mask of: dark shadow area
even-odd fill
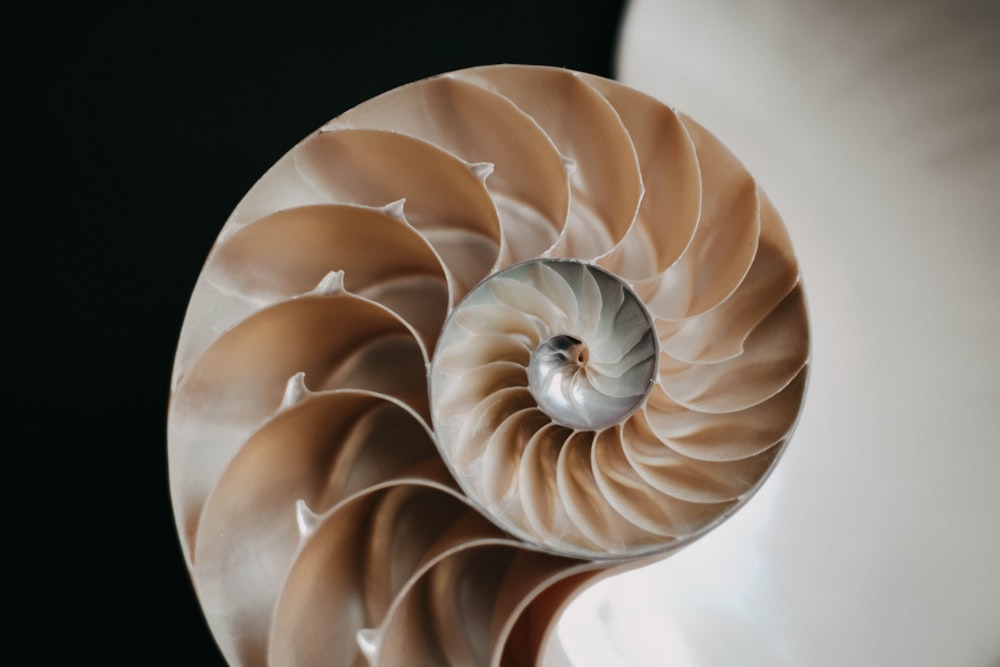
[[[75,6],[66,10],[49,7],[6,16],[1,27],[7,120],[3,125],[4,159],[11,204],[7,210],[9,287],[13,368],[8,368],[14,398],[7,403],[14,425],[5,495],[13,522],[5,544],[14,555],[14,637],[29,644],[30,664],[72,664],[84,657],[103,665],[224,665],[199,610],[175,533],[168,495],[165,426],[170,370],[188,297],[215,236],[239,199],[276,159],[324,122],[367,98],[409,81],[468,66],[505,62],[557,65],[609,76],[623,2],[519,1],[503,3],[330,2],[310,7],[207,7],[185,12],[173,5],[135,10]]]

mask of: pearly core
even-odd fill
[[[612,275],[592,266],[582,265],[600,287],[598,294],[611,296],[612,309],[605,313],[602,302],[601,316],[611,321],[576,322],[570,325],[571,333],[557,333],[542,341],[532,352],[528,368],[528,387],[538,406],[554,423],[578,430],[601,430],[622,422],[643,403],[654,381],[656,350],[650,317],[637,317],[644,309],[632,293]],[[570,286],[582,290],[582,282],[569,280]],[[589,325],[589,332],[580,332],[581,324]],[[536,260],[543,263],[566,264],[552,260]],[[581,291],[577,298],[587,298]]]

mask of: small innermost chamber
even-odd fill
[[[581,413],[579,402],[585,399],[580,390],[581,379],[578,375],[586,373],[586,363],[589,356],[587,345],[581,340],[568,334],[558,334],[542,342],[532,353],[528,369],[529,388],[540,409],[556,422],[575,428],[588,428],[592,427]]]
[[[590,350],[584,341],[569,334],[557,334],[542,342],[532,353],[528,369],[529,388],[539,408],[555,422],[566,427],[582,430],[599,430],[623,421],[640,406],[651,384],[651,377],[618,378],[608,377],[599,368],[590,368]]]
[[[540,342],[532,353],[528,367],[529,389],[539,408],[555,422],[566,427],[582,430],[600,430],[622,422],[643,403],[654,381],[656,369],[656,342],[650,317],[636,297],[617,277],[592,265],[541,260],[563,278],[577,299],[575,320],[571,320],[565,330],[554,334]],[[532,286],[544,294],[546,282],[540,281]]]

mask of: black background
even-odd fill
[[[174,530],[167,487],[165,425],[170,367],[186,304],[205,256],[230,211],[259,176],[288,149],[333,116],[385,90],[429,75],[474,65],[507,62],[555,65],[610,76],[623,1],[592,2],[515,0],[502,3],[442,2],[370,2],[260,8],[211,6],[187,11],[175,4],[140,9],[43,6],[0,18],[3,78],[6,281],[6,424],[3,488],[8,519],[4,545],[9,558],[6,608],[14,613],[6,650],[23,650],[29,664],[223,665],[197,605]]]

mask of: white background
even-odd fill
[[[696,118],[728,145],[758,179],[783,215],[799,256],[809,304],[813,337],[813,367],[804,412],[792,443],[762,491],[735,517],[702,541],[662,563],[599,583],[570,606],[558,629],[570,663],[575,666],[1000,665],[1000,231],[1000,5],[994,3],[726,1],[635,0],[626,16],[619,48],[617,78]],[[553,646],[549,663],[567,661]]]

